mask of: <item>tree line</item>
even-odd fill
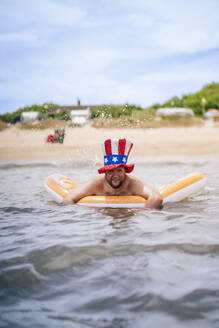
[[[155,109],[163,107],[180,107],[189,108],[193,110],[195,115],[200,116],[201,116],[209,109],[219,109],[219,83],[217,83],[213,82],[213,83],[205,85],[201,90],[195,93],[187,95],[182,95],[184,96],[180,97],[175,96],[170,99],[162,104],[157,103],[152,106]]]
[[[212,108],[219,109],[219,83],[214,82],[204,86],[201,90],[195,93],[186,95],[182,95],[182,97],[175,96],[165,102],[161,104],[157,103],[148,108],[143,108],[139,106],[127,104],[123,105],[104,105],[100,107],[92,109],[91,114],[91,119],[98,118],[113,118],[132,117],[137,113],[144,110],[148,111],[151,115],[155,114],[158,108],[173,107],[180,107],[189,108],[193,110],[196,116],[203,116],[207,110]],[[6,123],[16,123],[19,119],[22,112],[31,111],[35,111],[40,112],[41,119],[44,119],[48,117],[48,112],[50,107],[56,105],[52,103],[45,103],[42,105],[38,105],[26,106],[15,111],[11,113],[7,113],[0,115],[0,120]],[[54,118],[57,118],[65,120],[70,120],[70,113],[67,111],[62,111],[59,113],[54,114]]]

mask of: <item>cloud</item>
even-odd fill
[[[21,76],[19,80],[5,84],[2,90],[2,96],[9,96],[13,93],[13,98],[16,98],[19,103],[26,105],[36,103],[41,103],[51,101],[61,104],[71,104],[76,103],[77,97],[81,98],[82,104],[125,103],[126,102],[143,106],[149,106],[157,102],[163,102],[175,95],[181,96],[183,94],[198,91],[202,86],[208,82],[212,82],[212,69],[205,68],[201,72],[199,68],[191,70],[191,67],[184,68],[176,67],[171,71],[160,73],[159,72],[139,75],[132,79],[120,81],[100,72],[96,74],[89,72],[80,81],[80,75],[75,75],[71,72],[65,74],[62,78],[58,78],[52,71],[45,76],[41,74],[35,76],[31,75],[26,79]],[[213,76],[219,81],[219,75],[218,73]]]
[[[0,43],[13,43],[15,42],[20,43],[20,42],[24,43],[28,43],[28,44],[37,42],[38,38],[36,34],[36,33],[29,31],[22,31],[20,32],[9,33],[1,34],[0,37]]]
[[[180,95],[187,92],[195,92],[205,84],[219,79],[218,58],[219,31],[217,14],[219,9],[219,2],[214,0],[209,1],[199,0],[178,2],[171,0],[134,0],[113,0],[109,2],[102,0],[94,1],[60,0],[16,0],[12,1],[0,1],[0,107],[3,102],[5,111],[6,98],[10,104],[28,104],[52,101],[62,104],[72,104],[79,96],[83,103],[91,104],[128,102],[148,106],[155,102],[161,102],[174,95]]]
[[[217,14],[219,10],[219,3],[213,0],[207,3],[201,0],[197,0],[193,2],[185,0],[180,2],[169,0],[164,1],[156,0],[152,2],[150,1],[137,1],[136,5],[137,11],[127,15],[127,22],[137,29],[141,36],[142,46],[149,47],[151,56],[155,55],[158,51],[160,56],[172,55],[184,53],[190,54],[210,49],[217,48],[219,44],[219,34]]]
[[[0,26],[2,26],[0,37],[0,43],[15,43],[19,44],[21,42],[29,46],[33,46],[43,45],[44,46],[52,40],[52,36],[60,30],[63,34],[70,29],[75,28],[90,28],[98,24],[95,22],[90,22],[89,18],[86,11],[82,9],[79,5],[75,5],[64,3],[58,1],[44,0],[32,1],[20,0],[18,1],[14,1],[14,5],[10,4],[7,6],[0,3],[0,20],[1,18]]]
[[[69,5],[59,1],[44,0],[32,1],[21,0],[17,1],[14,1],[12,6],[12,2],[8,3],[8,5],[1,4],[1,14],[2,18],[6,20],[8,26],[26,27],[32,24],[34,25],[39,24],[43,26],[62,26],[66,27],[73,26],[80,24],[86,19],[86,13],[78,6],[73,4]]]

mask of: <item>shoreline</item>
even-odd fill
[[[98,129],[88,126],[73,128],[66,128],[66,135],[64,140],[64,144],[50,144],[46,143],[46,138],[48,134],[53,133],[53,129],[41,130],[22,130],[12,127],[6,130],[0,132],[0,162],[20,160],[53,160],[84,159],[88,158],[93,160],[102,158],[101,143],[108,138],[127,138],[134,143],[130,158],[150,157],[181,156],[192,156],[215,155],[219,155],[219,128],[206,123],[205,127],[187,127],[148,129]]]

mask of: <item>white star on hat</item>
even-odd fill
[[[104,161],[106,164],[108,161],[108,159],[106,157]]]
[[[125,164],[126,161],[126,158],[124,156],[122,160]]]
[[[118,160],[118,158],[117,157],[113,157],[112,161],[115,162],[119,161]]]

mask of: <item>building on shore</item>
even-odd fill
[[[78,99],[77,105],[64,106],[52,105],[48,110],[48,115],[49,117],[53,117],[57,114],[64,112],[70,113],[69,114],[69,115],[73,124],[78,125],[83,125],[89,122],[90,118],[90,110],[93,109],[101,108],[103,106],[97,105],[81,105],[80,99],[79,101]]]
[[[77,105],[62,106],[54,105],[50,106],[48,110],[48,114],[50,117],[54,116],[54,115],[62,112],[63,111],[69,112],[76,111],[87,110],[89,108],[90,110],[95,109],[101,108],[103,106],[101,105],[81,105],[80,99],[79,101],[78,99]]]
[[[40,113],[36,111],[30,111],[26,112],[22,112],[20,116],[20,119],[18,119],[22,122],[28,122],[32,121],[37,120],[40,118]]]
[[[194,114],[193,110],[188,108],[172,107],[168,108],[167,107],[163,108],[158,108],[156,112],[156,115],[163,116],[173,116],[171,115],[180,116],[194,116]]]

